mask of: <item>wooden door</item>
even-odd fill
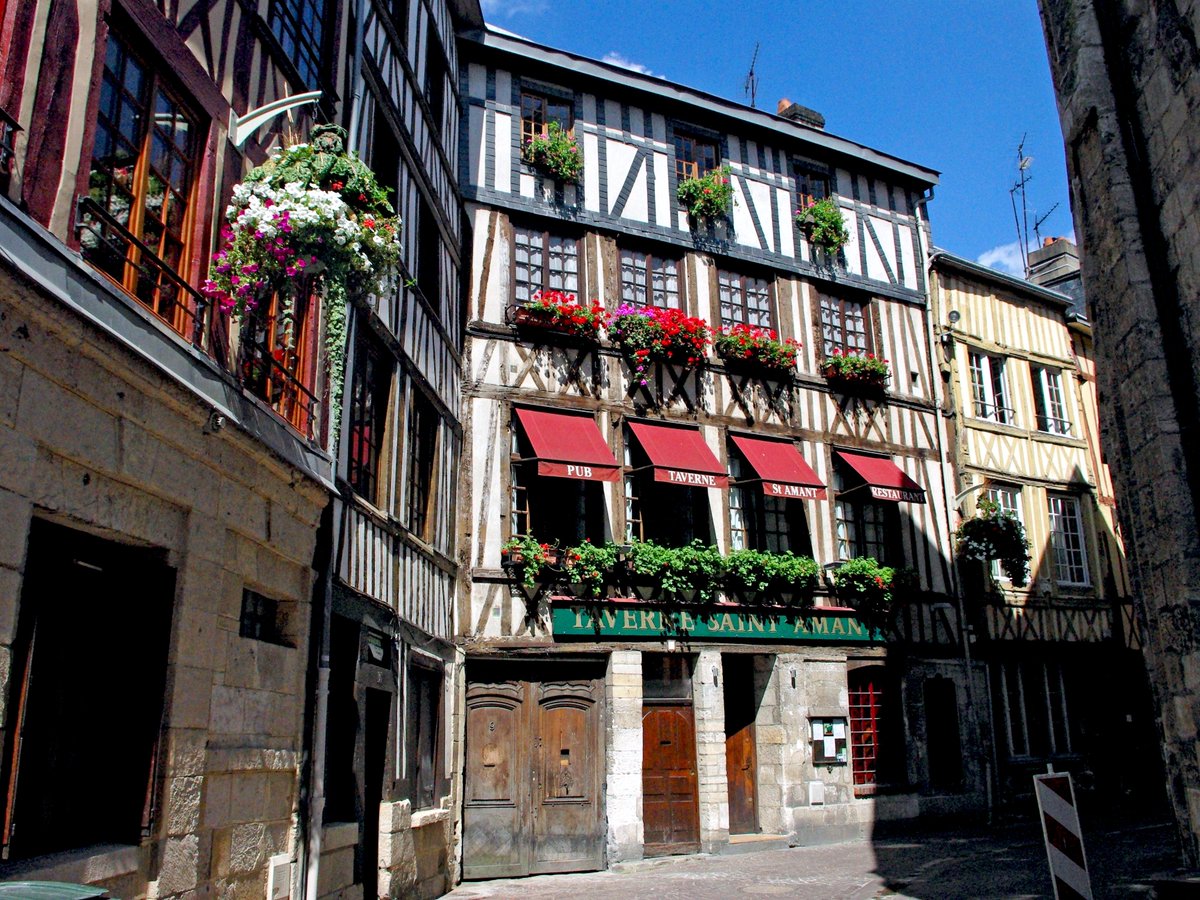
[[[603,865],[604,827],[602,796],[602,667],[592,664],[571,664],[557,660],[552,671],[546,666],[518,667],[493,665],[474,667],[468,674],[463,829],[463,878],[478,879],[600,869]]]
[[[643,814],[645,855],[694,852],[699,850],[699,823],[694,716],[692,707],[685,705],[656,705],[643,707]]]
[[[726,742],[726,764],[729,804],[729,825],[731,834],[745,834],[758,832],[757,803],[757,764],[755,734],[755,718],[758,706],[753,683],[753,657],[728,655],[723,659]]]

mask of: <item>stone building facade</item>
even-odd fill
[[[925,197],[937,174],[787,116],[767,114],[494,31],[464,37],[464,194],[474,231],[463,391],[466,443],[459,531],[472,537],[464,550],[455,631],[465,654],[461,862],[466,879],[592,868],[645,855],[759,842],[824,842],[865,835],[877,819],[977,809],[985,802],[978,699],[987,696],[982,669],[965,662],[950,555],[948,437],[928,334]],[[822,582],[814,612],[803,615],[726,600],[709,608],[635,599],[623,585],[588,603],[552,580],[527,585],[501,548],[518,534],[561,545],[634,541],[793,550],[827,564],[871,554],[912,570],[917,586],[888,643],[877,640]],[[771,375],[713,357],[696,366],[656,363],[640,372],[609,340],[575,342],[525,321],[522,305],[553,289],[590,304],[671,307],[719,326],[758,324],[803,344],[796,371]],[[554,121],[574,134],[585,161],[577,184],[555,179],[522,159],[522,144]],[[728,165],[735,201],[729,216],[708,225],[692,221],[675,196],[680,179]],[[871,351],[892,361],[887,392],[862,394],[824,375],[822,361],[836,351]],[[818,255],[793,219],[797,207],[828,195],[849,225],[849,241],[838,255]],[[770,479],[744,454],[759,447],[794,473],[783,480],[796,500],[763,500]]]
[[[1143,619],[1146,657],[1162,732],[1169,791],[1188,861],[1200,863],[1200,757],[1196,738],[1200,709],[1198,623],[1200,472],[1200,363],[1196,302],[1200,285],[1200,238],[1196,95],[1200,91],[1199,6],[1178,0],[1102,3],[1089,0],[1040,0],[1041,11],[1062,124],[1085,285],[1095,328],[1102,427],[1114,472],[1136,596]]]

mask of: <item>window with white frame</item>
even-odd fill
[[[971,351],[969,356],[972,398],[975,417],[1003,424],[1015,424],[1014,410],[1009,406],[1005,370],[1005,360],[1001,357],[993,356],[977,351]]]
[[[514,246],[513,269],[514,298],[517,303],[529,302],[539,291],[551,290],[574,294],[579,293],[579,241],[574,237],[514,225]]]
[[[732,549],[752,549],[777,553],[790,552],[811,556],[812,548],[803,505],[800,500],[772,496],[764,493],[761,482],[740,453],[731,445],[729,455],[729,469],[733,482],[729,494],[729,499]]]
[[[642,307],[648,306],[679,309],[681,305],[679,270],[681,262],[678,258],[622,246],[620,250],[621,278],[621,299],[623,304]]]
[[[1060,370],[1046,367],[1031,366],[1031,377],[1033,385],[1035,411],[1038,431],[1067,436],[1071,433],[1071,423],[1067,418]]]
[[[993,671],[997,715],[1009,758],[1042,758],[1073,753],[1075,728],[1069,715],[1068,684],[1062,669],[1057,663],[1033,659],[1000,662]]]
[[[1051,544],[1054,554],[1056,579],[1060,584],[1077,585],[1088,585],[1089,579],[1082,516],[1079,500],[1075,496],[1051,493],[1047,495],[1049,511],[1049,523]]]
[[[986,491],[986,498],[997,505],[1000,511],[1010,513],[1023,523],[1021,507],[1021,488],[1017,486],[1001,485],[993,485]],[[1010,580],[997,559],[990,562],[992,579],[1006,581]]]

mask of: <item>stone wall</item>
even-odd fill
[[[9,679],[31,517],[45,518],[119,542],[162,548],[176,578],[166,682],[164,769],[159,816],[148,853],[116,851],[55,870],[55,877],[120,885],[121,895],[177,896],[204,887],[224,896],[264,896],[268,857],[295,853],[298,769],[316,525],[325,502],[324,490],[234,427],[211,433],[208,408],[139,357],[26,283],[0,270],[0,575],[0,725],[10,726]],[[288,610],[287,647],[238,636],[244,586],[276,599]],[[23,863],[24,877],[37,877],[38,862]]]
[[[1063,129],[1086,290],[1094,324],[1103,431],[1145,632],[1145,651],[1162,727],[1169,786],[1188,860],[1200,864],[1200,759],[1197,741],[1200,694],[1200,544],[1196,522],[1200,504],[1200,220],[1200,128],[1196,116],[1200,95],[1199,3],[1194,0],[1039,0]]]
[[[643,691],[642,686],[642,654],[637,651],[615,651],[610,654],[606,683],[608,714],[605,725],[607,750],[605,811],[607,816],[607,860],[612,863],[642,858],[644,837],[642,817],[642,775],[643,753],[642,724]]]

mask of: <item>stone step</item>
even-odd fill
[[[770,850],[786,849],[792,844],[788,835],[774,834],[744,834],[742,835],[731,835],[727,846],[720,850],[721,855],[730,855],[752,853]]]

